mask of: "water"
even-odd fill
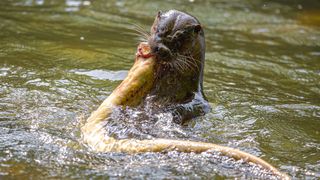
[[[183,127],[166,122],[166,117],[157,117],[160,121],[151,127],[159,127],[159,131],[144,126],[152,135],[206,141],[237,148],[263,158],[294,178],[320,179],[320,40],[319,1],[292,1],[279,0],[269,1],[229,1],[225,0],[209,1],[122,1],[34,0],[8,1],[0,1],[0,176],[22,178],[72,178],[95,177],[159,178],[179,179],[226,178],[234,177],[245,178],[271,178],[258,169],[213,153],[191,154],[174,152],[164,153],[147,153],[132,155],[120,153],[93,153],[81,142],[80,127],[84,120],[119,83],[133,63],[137,40],[130,30],[135,23],[149,29],[157,11],[175,8],[191,13],[203,23],[205,29],[207,49],[204,82],[205,93],[212,107],[212,112],[203,117],[192,120],[187,126]]]

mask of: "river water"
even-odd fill
[[[163,133],[167,137],[175,139],[181,138],[205,141],[237,148],[263,158],[284,172],[295,178],[320,179],[320,1],[254,0],[174,1],[74,0],[1,0],[0,5],[0,178],[105,178],[166,179],[243,178],[273,178],[256,169],[211,152],[199,154],[177,153],[179,152],[130,154],[120,153],[95,153],[82,144],[80,128],[84,121],[112,91],[122,80],[133,63],[138,40],[131,29],[136,24],[149,29],[158,10],[178,9],[196,16],[202,23],[205,31],[207,48],[204,81],[204,92],[212,107],[212,111],[204,116],[193,120],[185,127],[166,122],[166,117],[157,117],[161,125],[153,126],[159,136]]]

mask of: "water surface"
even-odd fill
[[[248,178],[271,178],[255,167],[251,167],[213,153],[191,154],[174,152],[164,153],[148,153],[132,155],[120,153],[93,153],[81,141],[80,125],[89,115],[111,92],[122,80],[133,63],[135,50],[138,40],[131,30],[134,23],[149,29],[158,10],[178,9],[196,16],[204,26],[207,46],[204,82],[204,90],[213,110],[205,116],[192,120],[185,128],[171,123],[166,116],[157,117],[157,123],[142,129],[147,129],[153,136],[206,141],[237,148],[263,158],[291,176],[297,178],[320,179],[320,44],[319,1],[290,1],[281,0],[267,1],[220,0],[212,1],[120,1],[40,0],[5,0],[0,2],[0,177],[33,178],[73,178],[94,177],[159,178],[179,179],[227,178],[233,177]],[[122,127],[135,133],[135,127]]]

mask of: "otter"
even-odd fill
[[[162,107],[173,114],[174,122],[182,124],[188,120],[206,113],[211,109],[202,91],[203,73],[205,57],[205,43],[204,32],[199,21],[194,17],[186,13],[175,10],[171,10],[164,13],[159,11],[151,28],[151,33],[147,40],[148,43],[151,49],[151,53],[155,55],[157,66],[155,71],[156,77],[153,89],[151,90],[150,95],[154,96],[154,102]]]
[[[187,120],[197,116],[202,115],[209,111],[210,107],[204,96],[202,89],[202,85],[205,50],[204,33],[202,27],[196,18],[180,11],[172,10],[164,13],[159,12],[149,34],[142,32],[146,41],[139,44],[134,65],[130,70],[127,76],[121,83],[99,107],[98,109],[91,114],[87,121],[81,129],[83,140],[86,144],[94,150],[100,152],[124,152],[129,153],[177,151],[184,152],[193,152],[198,153],[210,150],[219,152],[222,154],[233,158],[255,163],[284,179],[290,179],[287,175],[282,173],[265,161],[257,157],[239,150],[210,143],[181,140],[163,139],[158,138],[142,140],[138,139],[116,139],[107,135],[104,125],[105,125],[112,113],[115,107],[128,107],[144,106],[145,101],[150,101],[155,107],[154,109],[172,114],[174,120],[178,123],[183,123]]]

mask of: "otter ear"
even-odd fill
[[[160,9],[157,14],[157,17],[159,20],[162,14],[162,11]]]
[[[194,32],[196,33],[200,32],[202,28],[200,24],[196,24],[198,25],[194,25]]]

